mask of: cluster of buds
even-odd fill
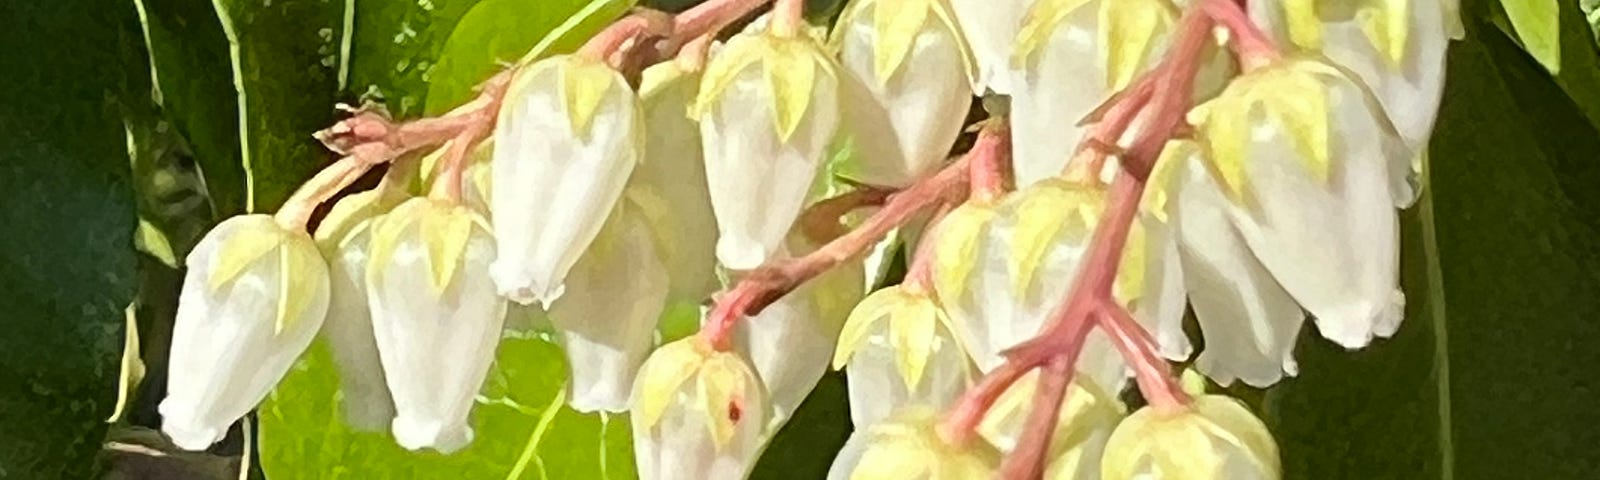
[[[1323,337],[1353,350],[1397,332],[1405,301],[1398,288],[1398,212],[1418,195],[1417,175],[1439,101],[1444,49],[1456,23],[1450,0],[1017,0],[853,0],[830,32],[803,24],[799,0],[777,0],[772,14],[720,44],[716,32],[764,1],[712,0],[667,21],[642,13],[617,22],[579,51],[518,66],[487,84],[481,98],[444,117],[394,125],[359,115],[335,128],[325,142],[348,157],[309,182],[277,216],[247,215],[220,223],[190,255],[175,333],[164,429],[184,448],[204,448],[265,395],[320,330],[326,333],[342,374],[346,420],[360,429],[390,428],[401,446],[452,452],[472,441],[468,418],[512,304],[546,314],[569,360],[568,405],[582,412],[632,412],[637,466],[642,478],[741,478],[830,365],[848,372],[853,436],[835,461],[830,478],[1277,478],[1277,447],[1261,422],[1235,400],[1176,385],[1168,362],[1187,362],[1212,381],[1265,387],[1297,372],[1292,347],[1308,317]],[[397,164],[377,190],[345,196],[310,237],[306,213],[374,165],[440,143],[421,163],[428,195],[413,198]],[[656,320],[674,302],[707,302],[699,334],[657,347]],[[972,150],[950,158],[975,95],[1010,97],[1010,108],[979,124]],[[907,252],[910,266],[902,283],[870,292],[877,276],[861,257],[890,247]],[[1183,327],[1191,308],[1205,342],[1197,355]],[[1131,413],[1119,394],[1132,383],[1146,401]]]

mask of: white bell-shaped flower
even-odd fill
[[[1399,227],[1390,186],[1392,161],[1410,157],[1362,86],[1337,69],[1315,61],[1289,57],[1280,63],[1238,77],[1223,94],[1197,111],[1199,136],[1214,178],[1224,191],[1229,218],[1251,250],[1284,289],[1314,317],[1323,336],[1348,348],[1362,348],[1374,338],[1393,335],[1402,317],[1404,299],[1399,290]]]
[[[546,306],[561,295],[566,274],[599,231],[640,158],[644,136],[637,98],[621,74],[596,60],[578,56],[556,56],[530,64],[516,73],[505,95],[494,137],[491,201],[499,249],[491,272],[501,294],[523,305],[537,301]]]
[[[1163,162],[1171,161],[1174,171],[1167,185],[1175,194],[1165,206],[1177,232],[1184,283],[1204,340],[1205,348],[1195,360],[1196,368],[1220,384],[1228,385],[1237,379],[1253,386],[1264,387],[1275,383],[1284,376],[1299,373],[1292,351],[1306,316],[1299,306],[1251,252],[1243,237],[1229,220],[1227,199],[1199,158],[1198,147],[1190,143],[1169,143]]]
[[[698,303],[706,298],[715,288],[717,226],[711,203],[698,125],[688,117],[688,110],[699,88],[701,73],[684,71],[678,62],[666,62],[646,69],[643,74],[640,95],[646,130],[645,160],[639,165],[630,181],[627,196],[635,199],[656,232],[666,266],[671,275],[671,299]]]
[[[669,276],[646,220],[625,200],[568,276],[568,292],[552,304],[549,313],[550,320],[557,329],[568,361],[568,404],[579,412],[605,411],[620,412],[627,410],[635,376],[652,347],[656,323],[666,306]]]
[[[946,443],[936,431],[937,411],[920,404],[897,409],[889,419],[871,425],[858,427],[835,458],[828,474],[828,480],[946,480],[996,478],[1000,463],[1000,453],[982,440],[973,440],[969,446],[959,448]]]
[[[804,283],[757,314],[741,320],[733,329],[733,339],[736,350],[747,355],[769,394],[773,410],[769,428],[774,431],[791,417],[827,370],[844,324],[852,309],[862,299],[864,274],[858,261],[848,261]],[[788,248],[780,252],[780,258],[791,252],[802,254],[815,250],[800,234],[791,234]]]
[[[865,0],[852,2],[841,17],[834,41],[839,49],[842,65],[871,97],[865,101],[850,101],[845,108],[860,104],[872,104],[886,110],[889,139],[856,138],[856,142],[893,140],[901,157],[876,157],[868,151],[854,168],[840,173],[857,181],[874,185],[901,187],[936,169],[944,161],[953,142],[960,132],[973,98],[967,94],[973,74],[968,51],[947,0]]]
[[[860,429],[884,420],[897,408],[913,405],[921,405],[941,409],[953,404],[973,381],[974,372],[967,354],[952,330],[949,318],[924,287],[902,284],[878,290],[862,301],[850,315],[840,336],[833,360],[834,368],[846,368],[852,421]]]
[[[1417,153],[1426,149],[1441,100],[1445,75],[1445,53],[1449,44],[1452,12],[1443,0],[1408,0],[1320,1],[1263,0],[1249,2],[1249,12],[1253,20],[1283,45],[1294,45],[1310,51],[1319,51],[1335,64],[1342,66],[1370,88],[1408,148]]]
[[[178,447],[188,450],[203,450],[222,438],[231,424],[259,403],[313,340],[328,310],[329,295],[329,271],[309,234],[284,229],[268,215],[246,215],[230,218],[216,225],[186,257],[186,273],[173,328],[166,398],[161,403],[162,429]]]
[[[1020,78],[1011,61],[1019,34],[1032,6],[1045,0],[1019,0],[999,2],[983,0],[949,0],[958,23],[972,52],[977,70],[977,76],[972,90],[975,95],[984,95],[987,89],[1002,95],[1012,95]]]
[[[1144,407],[1119,424],[1107,443],[1102,461],[1101,478],[1114,479],[1270,480],[1282,478],[1277,446],[1264,424],[1236,399],[1218,395],[1203,395],[1194,398],[1192,403],[1174,410]]]
[[[1011,107],[1014,151],[1013,167],[1018,188],[1059,174],[1088,131],[1078,123],[1116,92],[1127,86],[1136,76],[1159,61],[1179,13],[1169,0],[1039,0],[1034,6],[1017,40],[1014,60],[1019,80],[1013,87]]]
[[[1099,479],[1101,458],[1106,442],[1113,430],[1126,414],[1125,406],[1112,393],[1105,390],[1086,377],[1076,377],[1068,385],[1046,455],[1048,462],[1044,478],[1066,480]],[[978,433],[1004,453],[1008,454],[1014,450],[1032,411],[1038,375],[1036,371],[1016,380],[993,404],[978,427]]]
[[[328,259],[331,284],[330,304],[323,330],[339,373],[342,411],[347,424],[360,431],[381,431],[388,427],[396,412],[386,382],[374,336],[365,280],[370,250],[371,226],[376,217],[383,214],[391,202],[381,192],[373,190],[350,195],[336,202],[317,229],[315,239],[324,256]]]
[[[650,356],[641,369],[634,388],[632,423],[636,467],[642,480],[729,480],[745,478],[760,452],[771,408],[760,380],[748,362],[738,354],[715,351],[698,337],[692,336],[663,346]]]
[[[721,54],[711,60],[693,112],[700,123],[711,200],[720,234],[716,250],[717,259],[727,268],[741,271],[757,267],[776,253],[794,222],[821,167],[840,122],[840,82],[836,62],[810,37],[781,37],[766,33],[736,36]]]
[[[506,310],[506,301],[497,294],[488,270],[495,254],[495,241],[485,221],[469,208],[425,198],[412,198],[372,224],[371,254],[366,280],[374,334],[397,412],[391,430],[400,446],[413,450],[429,448],[449,454],[471,442],[472,432],[467,417],[494,357]]]

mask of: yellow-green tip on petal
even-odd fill
[[[711,354],[701,366],[696,385],[700,399],[704,402],[703,409],[708,418],[707,424],[717,450],[720,451],[728,445],[736,433],[740,420],[747,421],[745,409],[751,408],[743,394],[749,386],[746,382],[748,369],[740,358],[729,352],[717,352]]]
[[[1100,188],[1059,178],[1052,178],[1040,182],[1017,193],[1014,198],[1016,222],[1008,258],[1014,289],[1018,292],[1028,292],[1038,268],[1051,248],[1060,242],[1085,243],[1097,224],[1104,206],[1105,192]]]
[[[874,49],[874,67],[879,85],[887,84],[903,63],[928,19],[932,4],[932,0],[904,0],[893,2],[879,0],[873,7],[873,24],[875,36]]]
[[[562,98],[572,130],[579,138],[586,138],[593,119],[605,95],[613,88],[627,88],[625,81],[619,72],[598,61],[579,55],[565,57],[566,63],[560,71],[561,75]]]
[[[1120,90],[1127,86],[1146,63],[1160,37],[1172,29],[1178,16],[1177,8],[1166,0],[1103,0],[1099,13],[1098,43],[1106,63],[1106,85],[1113,91]]]
[[[924,295],[909,296],[899,308],[889,314],[889,340],[895,354],[895,362],[908,391],[915,391],[922,378],[934,346],[940,312],[939,307]]]
[[[1281,63],[1249,73],[1238,78],[1217,98],[1200,109],[1203,118],[1200,128],[1208,165],[1230,197],[1236,201],[1242,199],[1247,181],[1245,171],[1248,144],[1254,140],[1254,132],[1261,121],[1274,121],[1293,141],[1300,160],[1314,177],[1326,181],[1331,174],[1330,116],[1327,88],[1320,77],[1341,75],[1334,68],[1312,60],[1288,59]]]
[[[1322,24],[1317,12],[1317,4],[1319,0],[1281,0],[1285,15],[1290,39],[1294,44],[1308,50],[1320,50],[1322,46]]]
[[[709,346],[694,335],[664,345],[653,352],[641,368],[637,378],[634,394],[633,420],[648,428],[654,426],[674,399],[683,384],[695,375],[712,351]]]
[[[865,297],[850,313],[841,332],[831,364],[835,370],[842,369],[849,361],[853,354],[866,340],[872,325],[881,318],[886,318],[905,303],[905,296],[901,286],[897,285],[878,290]]]
[[[943,298],[956,298],[961,294],[972,271],[977,265],[977,249],[988,224],[996,215],[995,206],[984,203],[970,201],[949,212],[937,226],[932,241],[938,242],[934,247],[934,279],[935,289]]]
[[[1222,478],[1224,466],[1242,460],[1266,478],[1281,478],[1281,468],[1276,445],[1263,423],[1252,415],[1243,404],[1232,398],[1219,395],[1201,395],[1193,399],[1192,403],[1175,411],[1165,411],[1152,407],[1145,407],[1127,418],[1118,426],[1107,441],[1101,466],[1103,478],[1136,478],[1150,466],[1162,472],[1192,472],[1195,476],[1185,478]]]
[[[298,321],[316,295],[317,290],[327,276],[327,266],[310,236],[302,232],[288,232],[279,251],[280,273],[279,277],[278,306],[274,332],[281,333],[293,326],[294,322]]]
[[[1038,0],[1030,8],[1018,32],[1011,60],[1014,66],[1021,67],[1030,62],[1036,52],[1042,49],[1059,24],[1069,15],[1078,9],[1088,4],[1090,0]]]
[[[1357,20],[1366,36],[1383,56],[1390,68],[1396,70],[1400,69],[1405,58],[1410,25],[1409,12],[1409,2],[1415,0],[1378,0],[1377,5],[1368,5],[1356,12]]]
[[[834,81],[836,69],[831,67],[831,60],[814,39],[805,36],[795,37],[778,37],[766,36],[769,40],[769,49],[764,58],[765,75],[773,96],[773,111],[778,138],[786,143],[797,129],[812,103],[813,91],[817,82],[819,69],[827,81]]]

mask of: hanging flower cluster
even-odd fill
[[[853,0],[830,31],[804,25],[798,0],[776,0],[772,14],[719,42],[717,32],[765,1],[712,0],[678,15],[637,14],[617,22],[578,51],[516,66],[486,83],[479,98],[444,116],[398,124],[365,109],[318,136],[343,158],[306,184],[277,214],[240,216],[220,223],[190,254],[174,336],[163,429],[183,448],[204,449],[265,396],[319,332],[326,334],[341,372],[345,420],[357,429],[389,429],[400,446],[450,453],[472,442],[469,413],[494,357],[508,309],[533,309],[547,315],[569,360],[568,405],[581,412],[631,412],[639,474],[648,479],[740,479],[829,367],[847,372],[854,433],[828,475],[835,479],[1100,478],[1278,478],[1277,447],[1263,425],[1237,400],[1205,392],[1204,380],[1265,387],[1297,372],[1293,348],[1307,318],[1324,338],[1354,350],[1398,331],[1405,307],[1398,282],[1398,213],[1419,195],[1417,178],[1441,93],[1444,51],[1456,20],[1450,0]],[[700,333],[659,346],[655,325],[669,304],[705,302]],[[398,158],[376,190],[343,196],[310,236],[310,213],[369,168]],[[880,262],[863,257],[887,251],[907,254],[909,267],[901,283],[871,292]],[[975,126],[966,123],[975,95],[1011,100]],[[970,151],[949,156],[963,129],[978,132]],[[1192,367],[1196,380],[1180,388],[1169,362]],[[1145,402],[1129,406],[1120,393],[1132,384]],[[1198,325],[1201,349],[1185,333],[1186,317]]]

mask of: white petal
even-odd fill
[[[863,424],[857,423],[858,427],[851,434],[834,458],[826,478],[828,480],[850,480],[855,469],[860,462],[868,446],[868,439],[870,435]]]
[[[1187,303],[1187,293],[1179,250],[1179,239],[1174,226],[1146,215],[1139,219],[1146,236],[1144,292],[1133,312],[1138,319],[1156,338],[1161,355],[1172,361],[1185,361],[1194,351],[1183,329],[1183,321]]]
[[[584,139],[574,133],[561,92],[563,60],[557,57],[520,74],[533,76],[524,96],[506,99],[495,134],[492,201],[499,252],[491,271],[501,294],[521,304],[538,301],[546,306],[562,293],[567,272],[598,233],[638,161],[637,103],[630,88],[617,76],[600,101]]]
[[[1205,348],[1196,360],[1196,368],[1222,385],[1229,385],[1237,378],[1253,386],[1263,387],[1276,382],[1285,374],[1294,375],[1298,370],[1291,354],[1305,315],[1294,300],[1251,253],[1241,235],[1231,224],[1224,209],[1227,201],[1198,160],[1194,158],[1180,175],[1182,189],[1176,214],[1185,284],[1205,341]]]
[[[869,184],[896,187],[902,187],[937,168],[945,159],[953,142],[960,131],[972,101],[968,91],[970,87],[958,37],[938,17],[930,12],[907,53],[900,68],[884,82],[874,66],[875,28],[873,23],[878,5],[869,3],[846,27],[841,46],[841,63],[870,95],[870,101],[847,101],[844,107],[875,104],[886,110],[887,123],[879,126],[892,129],[886,139],[866,133],[856,135],[856,142],[888,141],[897,144],[896,157],[882,157],[877,153],[865,152],[860,157],[862,171],[845,173],[854,179]],[[847,121],[866,116],[847,115]]]
[[[236,278],[215,290],[209,289],[210,276],[217,267],[223,242],[237,235],[274,235],[259,228],[277,228],[262,214],[230,218],[219,224],[200,241],[186,259],[188,269],[180,295],[171,344],[167,395],[158,408],[162,416],[162,429],[180,449],[203,450],[222,438],[230,425],[257,405],[309,345],[323,322],[329,304],[329,280],[324,269],[291,281],[315,283],[314,294],[304,311],[282,333],[274,333],[283,273],[276,252],[267,253],[245,268]],[[308,238],[304,245],[283,244],[275,248],[313,248]]]
[[[760,64],[755,64],[738,73],[710,108],[701,123],[708,184],[720,234],[716,249],[718,260],[729,269],[745,270],[757,267],[777,252],[801,208],[840,121],[838,82],[824,75],[817,75],[812,100],[792,136],[785,142],[778,137],[772,107],[773,96]]]
[[[334,360],[339,369],[342,409],[346,423],[355,429],[362,431],[380,431],[387,427],[396,413],[386,382],[374,336],[365,283],[366,268],[369,257],[370,228],[363,228],[353,231],[338,250],[330,253],[331,302],[324,328]]]
[[[983,95],[986,88],[1000,94],[1013,94],[1018,74],[1010,63],[1017,38],[1026,14],[1036,0],[1020,0],[1000,2],[981,0],[951,0],[951,6],[977,62],[979,69],[979,83],[974,85],[973,92],[978,95]]]
[[[1078,123],[1109,96],[1103,60],[1096,61],[1101,51],[1097,44],[1099,8],[1078,7],[1067,16],[1019,74],[1021,80],[1012,93],[1011,112],[1014,151],[1013,166],[1017,187],[1022,188],[1060,173],[1082,139],[1085,130]],[[986,8],[992,8],[991,2],[979,2]]]
[[[947,330],[940,327],[933,343],[933,350],[915,391],[909,391],[895,363],[896,355],[889,342],[889,321],[878,321],[872,326],[866,341],[852,356],[846,368],[852,423],[859,429],[884,421],[896,408],[911,405],[923,405],[942,410],[952,405],[973,381],[974,374],[968,359]]]
[[[398,443],[408,449],[432,448],[446,454],[464,447],[473,438],[467,417],[493,359],[505,314],[505,301],[498,296],[488,271],[495,249],[495,240],[486,232],[473,228],[452,282],[442,292],[433,286],[428,256],[416,226],[411,225],[397,243],[390,263],[372,266],[367,279],[376,340],[397,412],[391,429]]]
[[[980,370],[989,371],[1005,362],[999,351],[1035,334],[1043,319],[1023,313],[1020,297],[1012,290],[1012,281],[1007,263],[1010,253],[1010,229],[1001,230],[996,221],[991,221],[982,234],[974,253],[978,257],[965,285],[965,290],[956,295],[941,294],[941,303],[952,320],[955,337],[959,338]],[[1021,335],[1015,332],[1030,332]]]
[[[580,412],[606,411],[619,412],[627,410],[635,376],[650,350],[657,321],[666,305],[668,273],[660,258],[649,228],[631,209],[621,208],[616,214],[621,216],[605,229],[569,274],[567,294],[552,304],[549,317],[559,333],[569,365],[569,406]]]
[[[1387,162],[1397,153],[1385,147],[1385,132],[1359,86],[1349,82],[1334,82],[1329,88],[1332,168],[1328,182],[1316,178],[1306,169],[1289,136],[1274,123],[1256,129],[1248,149],[1246,166],[1248,194],[1256,200],[1248,206],[1230,208],[1230,215],[1254,253],[1281,284],[1315,318],[1322,335],[1348,348],[1365,347],[1378,332],[1379,323],[1395,323],[1394,317],[1401,314],[1393,298],[1398,286],[1399,244],[1398,216],[1389,193]]]
[[[699,302],[708,296],[715,287],[715,249],[717,230],[709,193],[698,125],[686,115],[699,87],[700,74],[681,72],[675,62],[667,62],[646,70],[646,80],[641,90],[641,102],[646,125],[645,156],[630,182],[630,188],[646,187],[664,203],[655,227],[666,245],[663,252],[672,280],[671,297],[676,300]]]
[[[727,415],[727,411],[709,412],[705,410],[706,402],[697,394],[695,378],[684,382],[661,417],[654,425],[646,426],[641,422],[632,422],[636,466],[641,480],[742,480],[754,465],[762,446],[766,415],[763,409],[766,401],[759,380],[750,375],[746,380],[747,389],[743,392],[744,408],[731,441],[718,450],[707,422],[710,415]]]

